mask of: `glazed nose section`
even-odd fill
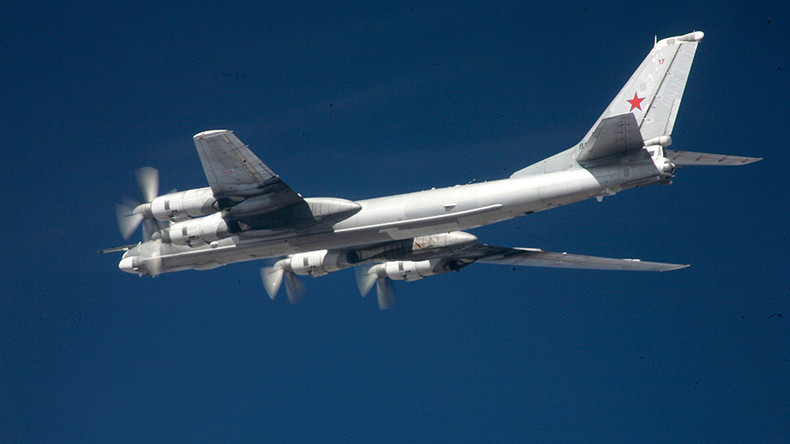
[[[128,273],[136,274],[137,273],[134,267],[134,257],[125,257],[119,262],[118,266],[121,271]]]

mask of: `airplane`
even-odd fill
[[[264,259],[274,261],[259,271],[266,292],[273,300],[284,281],[289,302],[299,301],[305,290],[297,276],[319,276],[356,266],[357,286],[363,297],[376,285],[378,305],[383,311],[395,303],[392,280],[412,281],[460,269],[475,263],[605,270],[660,271],[678,270],[686,265],[542,251],[538,249],[501,247],[480,243],[475,235],[464,231],[592,198],[600,200],[624,190],[654,184],[670,184],[678,168],[688,166],[735,166],[757,162],[760,158],[670,150],[672,131],[695,53],[704,33],[697,31],[656,41],[647,56],[585,136],[574,146],[512,173],[508,178],[355,201],[332,197],[304,197],[290,188],[230,130],[200,131],[193,138],[209,186],[158,196],[158,171],[149,167],[136,170],[141,201],[117,206],[116,213],[122,235],[127,240],[142,224],[143,242],[107,249],[100,252],[124,252],[118,267],[126,272],[148,277],[188,269],[205,270],[237,262]]]

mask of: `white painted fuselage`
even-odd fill
[[[609,164],[596,168],[578,168],[546,174],[517,177],[481,183],[462,185],[357,201],[362,207],[358,213],[331,226],[301,231],[273,231],[261,230],[246,232],[219,240],[201,247],[188,247],[155,241],[145,252],[161,257],[160,273],[190,269],[207,269],[231,263],[323,249],[346,250],[437,233],[471,229],[598,196],[611,195],[623,189],[659,181],[660,174],[650,157],[641,156],[637,161],[626,158],[614,165]],[[138,263],[146,258],[138,256]]]

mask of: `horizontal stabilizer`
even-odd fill
[[[577,158],[579,162],[589,161],[627,153],[641,149],[644,144],[635,116],[631,112],[602,119],[584,144]]]
[[[763,159],[760,157],[748,157],[717,154],[701,153],[685,151],[671,150],[665,150],[665,156],[669,158],[676,166],[738,166],[753,163]]]

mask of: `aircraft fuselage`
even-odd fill
[[[356,214],[331,226],[298,231],[252,230],[218,240],[200,247],[181,246],[154,240],[144,249],[133,249],[126,253],[119,267],[126,272],[139,273],[147,256],[159,255],[161,261],[159,273],[191,269],[207,269],[231,263],[323,249],[336,250],[347,250],[443,232],[466,230],[599,196],[611,195],[623,189],[658,182],[661,176],[652,157],[644,151],[621,158],[618,162],[609,162],[598,167],[580,168],[538,175],[530,175],[486,182],[448,187],[357,201],[361,208]]]

